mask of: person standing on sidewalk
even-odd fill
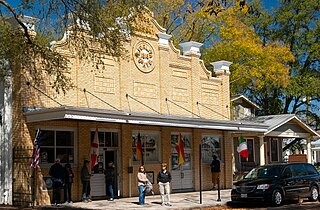
[[[89,165],[90,161],[88,160],[84,160],[84,162],[83,166],[81,170],[81,179],[83,187],[82,190],[82,195],[83,202],[90,202],[90,190],[91,192],[90,182],[91,174],[89,172]]]
[[[139,205],[144,205],[145,203],[145,195],[144,190],[145,186],[148,182],[149,181],[147,177],[146,176],[145,170],[144,166],[140,166],[139,169],[139,171],[137,175],[138,181],[139,198]]]
[[[60,163],[60,159],[56,159],[55,162],[56,163],[52,165],[50,169],[49,174],[51,176],[53,183],[53,204],[56,205],[60,205],[61,203],[61,189],[64,184],[65,178],[65,172],[64,168]]]
[[[170,199],[170,189],[171,175],[169,171],[167,169],[167,165],[166,163],[162,163],[161,165],[161,169],[158,174],[157,177],[157,182],[159,186],[159,190],[161,195],[161,205],[164,206],[164,205],[171,206]]]
[[[212,190],[215,190],[217,185],[218,185],[218,180],[220,176],[220,161],[218,160],[216,155],[213,155],[213,160],[211,164],[209,165],[211,166],[212,180],[213,185]]]
[[[71,165],[68,163],[66,163],[64,169],[65,167],[65,177],[64,194],[64,199],[65,203],[72,203],[71,192],[72,183],[73,183],[74,174],[71,168]]]
[[[109,201],[113,201],[114,199],[114,190],[113,192],[114,178],[115,174],[114,169],[115,167],[112,161],[109,161],[107,166],[104,172],[105,176],[105,179],[106,185],[110,195]]]

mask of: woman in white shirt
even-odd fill
[[[138,181],[139,198],[139,205],[144,205],[145,203],[145,195],[143,191],[144,191],[145,185],[149,180],[147,179],[144,166],[140,166],[139,169],[139,171],[137,175]]]

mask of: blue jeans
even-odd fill
[[[113,183],[112,181],[107,181],[107,184],[108,190],[110,194],[110,198],[114,199],[112,198],[114,198]]]
[[[145,204],[145,195],[143,191],[144,191],[144,186],[142,185],[140,186],[138,186],[139,194],[139,205],[141,205]]]

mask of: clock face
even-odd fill
[[[152,47],[149,43],[142,41],[144,42],[141,42],[137,43],[133,51],[134,60],[136,65],[141,71],[146,73],[151,72],[154,68],[154,51]]]

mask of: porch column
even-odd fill
[[[260,150],[260,165],[265,165],[265,149],[264,136],[259,136]]]
[[[307,145],[307,162],[310,163],[312,162],[312,158],[311,154],[312,156],[311,145],[311,137],[307,138],[306,137]]]

